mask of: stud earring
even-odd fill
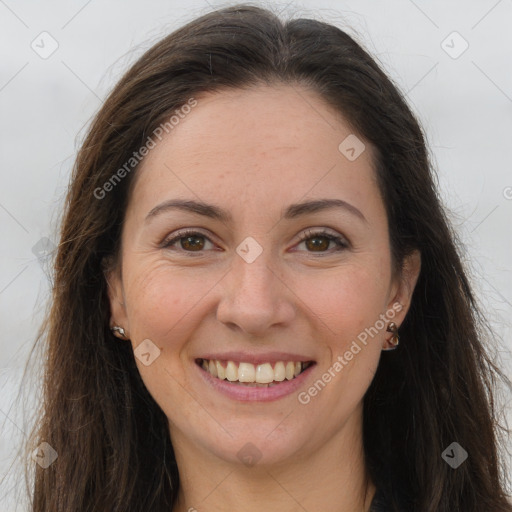
[[[119,338],[120,337],[124,339],[127,339],[127,336],[124,329],[121,327],[117,326],[113,326],[112,328],[111,326],[111,330],[114,335]]]
[[[385,351],[394,350],[398,347],[399,343],[398,327],[397,326],[394,322],[390,322],[386,330],[392,333],[392,337],[388,340],[388,342],[391,346],[381,349]]]

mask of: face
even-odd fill
[[[200,456],[238,463],[249,457],[268,464],[301,459],[344,436],[360,435],[362,400],[376,370],[382,350],[391,335],[385,330],[390,320],[399,325],[404,319],[419,270],[419,258],[407,262],[405,275],[393,276],[385,208],[376,183],[370,144],[359,138],[340,144],[354,133],[344,119],[312,92],[287,86],[262,87],[197,96],[198,105],[147,155],[140,168],[125,217],[120,267],[108,276],[112,323],[124,327],[137,355],[136,362],[145,385],[168,418],[174,447],[193,446]],[[188,201],[189,208],[170,205],[170,201]],[[209,205],[192,207],[192,201]]]

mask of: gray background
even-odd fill
[[[6,476],[0,487],[1,510],[15,510],[16,494],[22,492],[21,483],[16,484],[17,465],[11,466],[21,441],[28,432],[29,418],[40,398],[36,372],[31,374],[22,399],[16,400],[23,368],[46,307],[50,287],[44,270],[48,260],[41,252],[57,243],[56,227],[73,160],[87,124],[123,71],[147,48],[170,31],[197,16],[229,4],[204,0],[190,1],[186,6],[177,1],[54,1],[38,4],[28,1],[0,0],[0,35],[2,54],[0,73],[1,184],[0,191],[1,262],[0,275],[0,477]],[[462,242],[475,289],[499,338],[497,361],[512,378],[511,338],[512,288],[511,255],[512,176],[511,169],[512,144],[511,0],[459,1],[450,2],[410,0],[376,1],[312,1],[259,3],[287,15],[313,17],[336,24],[356,37],[377,59],[402,90],[425,129],[439,177],[441,192]],[[511,389],[505,386],[501,403],[510,417]],[[59,45],[54,53],[47,56],[53,45]]]

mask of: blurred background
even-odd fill
[[[24,489],[17,450],[31,429],[30,416],[39,404],[41,387],[35,367],[21,386],[24,366],[47,307],[50,288],[49,263],[56,244],[60,213],[74,158],[88,123],[120,76],[147,48],[174,29],[200,15],[236,2],[152,0],[144,2],[113,0],[48,1],[40,4],[24,0],[0,0],[0,37],[2,52],[0,71],[0,128],[1,132],[0,199],[0,493],[1,511],[10,512],[27,510],[23,500]],[[286,2],[251,2],[271,9],[283,17],[311,17],[335,24],[357,39],[380,63],[404,94],[425,129],[443,198],[462,244],[466,263],[471,272],[473,285],[498,338],[496,360],[507,376],[499,402],[505,416],[511,417],[512,379],[511,334],[512,296],[512,59],[512,4],[511,0],[435,1],[418,0],[358,1],[311,0]]]

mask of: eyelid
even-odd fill
[[[330,228],[322,227],[315,227],[311,228],[307,228],[301,236],[300,240],[302,241],[310,237],[319,236],[323,236],[339,239],[348,245],[351,244],[350,243],[347,237],[337,231]]]

